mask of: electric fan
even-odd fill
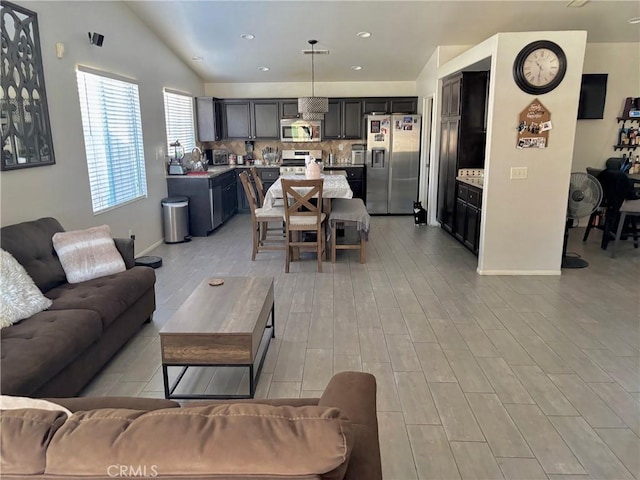
[[[574,172],[570,178],[567,218],[566,222],[561,265],[562,268],[583,268],[588,266],[588,262],[578,257],[567,256],[567,247],[569,232],[569,228],[573,226],[573,221],[586,216],[590,216],[599,206],[603,196],[602,187],[596,178],[586,173]]]

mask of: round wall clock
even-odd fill
[[[519,88],[525,92],[531,94],[544,94],[549,92],[556,88],[562,81],[565,75],[567,66],[566,55],[560,46],[553,42],[546,40],[539,40],[531,43],[525,46],[518,54],[513,65],[513,73],[514,79]]]

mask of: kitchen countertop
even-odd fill
[[[206,173],[202,172],[197,174],[175,175],[165,175],[165,179],[174,179],[178,178],[189,179],[209,179],[217,177],[229,171],[237,169],[247,169],[252,167],[252,165],[222,165],[224,166],[210,166]],[[339,171],[339,174],[346,175],[345,171],[340,169],[347,167],[364,167],[364,165],[351,165],[347,164],[343,165],[337,165],[325,166],[325,169],[332,169],[330,171],[334,174]],[[279,168],[281,165],[253,165],[257,168]]]
[[[457,176],[456,180],[478,188],[483,188],[484,182],[484,177],[470,176]]]

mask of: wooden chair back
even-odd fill
[[[303,180],[282,179],[281,182],[285,206],[285,220],[288,228],[295,230],[311,230],[320,229],[322,208],[323,179]],[[309,222],[302,222],[299,224],[290,221],[292,217],[296,217],[301,218],[308,217]],[[312,217],[315,217],[316,221],[315,227],[312,221]],[[310,200],[317,199],[315,204]]]
[[[257,169],[254,165],[250,170],[253,180],[254,185],[258,195],[259,201],[259,206],[262,207],[264,206],[264,189],[263,185]]]
[[[242,171],[239,175],[242,185],[250,207],[252,218],[255,222],[255,211],[258,206],[255,192],[252,186],[249,178],[249,174],[245,171]]]

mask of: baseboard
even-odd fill
[[[506,276],[509,275],[516,276],[514,275],[523,276],[542,276],[561,275],[561,270],[496,270],[485,270],[477,269],[477,273],[481,275],[502,275]]]
[[[136,255],[136,257],[143,256],[149,253],[154,249],[159,246],[163,244],[164,240],[162,239],[156,242],[146,249],[140,252]]]

